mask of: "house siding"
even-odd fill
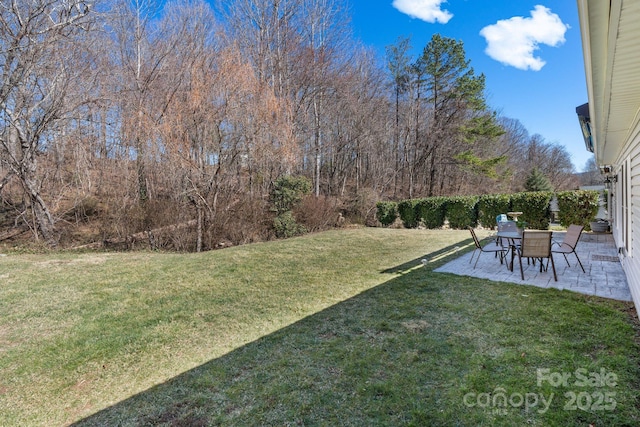
[[[630,138],[626,144],[627,148],[617,160],[616,169],[618,180],[615,186],[613,235],[620,252],[621,260],[635,305],[640,308],[640,126],[637,122],[634,129],[630,134]]]

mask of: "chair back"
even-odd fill
[[[498,223],[498,232],[518,232],[519,230],[515,221],[506,221]]]
[[[570,247],[574,250],[580,238],[582,232],[585,226],[575,225],[570,225],[568,228],[563,240],[562,244]]]
[[[478,238],[477,237],[473,228],[472,227],[468,227],[474,241],[474,243],[477,249],[481,249],[482,248]]]
[[[547,258],[551,256],[551,241],[552,231],[528,231],[524,230],[521,245],[521,257],[543,258]]]

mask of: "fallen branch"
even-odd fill
[[[0,234],[0,241],[2,241],[10,239],[19,235],[27,231],[28,231],[28,229],[22,228],[15,228],[6,231]]]
[[[147,240],[150,242],[150,246],[154,247],[155,235],[166,232],[171,233],[186,228],[196,226],[196,220],[194,219],[183,223],[170,225],[147,231],[139,232],[122,238],[112,239],[105,239],[102,243],[103,247],[108,247],[124,245],[130,245],[143,240]],[[92,243],[84,246],[89,247],[100,243]]]

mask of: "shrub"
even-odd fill
[[[416,205],[416,209],[419,219],[421,219],[426,228],[431,229],[441,228],[445,222],[446,197],[428,197],[430,198],[420,199]]]
[[[99,202],[94,196],[88,196],[76,201],[71,211],[73,214],[76,222],[84,221],[85,222],[89,221],[91,217],[96,216],[100,213]]]
[[[420,218],[416,211],[416,207],[418,203],[418,199],[408,199],[410,200],[405,200],[398,203],[398,212],[401,219],[405,228],[415,228],[419,225]]]
[[[557,193],[559,212],[559,216],[560,224],[566,227],[572,224],[583,225],[587,231],[590,229],[590,222],[594,220],[598,211],[599,195],[598,191],[588,190],[578,190],[576,191],[567,191]]]
[[[274,220],[274,228],[276,236],[280,238],[287,238],[306,233],[305,227],[297,223],[291,211],[287,211],[277,216]]]
[[[307,229],[296,222],[292,210],[298,206],[306,194],[310,193],[311,189],[311,183],[307,178],[303,177],[282,176],[276,180],[270,193],[270,199],[271,209],[277,215],[274,221],[273,226],[276,236],[280,238],[286,238],[305,233]]]
[[[389,226],[394,223],[398,216],[398,206],[396,202],[388,201],[382,201],[377,203],[377,209],[376,216],[379,222],[385,227]]]
[[[270,195],[271,210],[280,215],[287,211],[290,211],[300,203],[304,195],[310,193],[311,189],[311,182],[305,177],[281,176],[274,183]]]
[[[322,196],[306,195],[296,209],[293,210],[294,216],[300,224],[304,226],[307,231],[314,232],[325,230],[337,225],[339,216],[338,199]]]
[[[274,231],[273,216],[264,214],[269,210],[268,202],[260,197],[252,197],[247,193],[232,202],[227,202],[232,208],[218,210],[215,215],[210,218],[205,242],[208,248],[212,249],[267,240],[273,237]],[[230,198],[236,195],[225,195]]]
[[[550,202],[554,193],[548,192],[523,192],[514,194],[511,198],[513,211],[523,212],[519,219],[525,222],[531,228],[544,230],[548,229],[550,221]]]
[[[349,197],[343,201],[342,210],[346,220],[351,223],[357,224],[361,224],[369,226],[378,226],[376,215],[377,211],[377,202],[380,197],[377,193],[369,189],[360,189],[355,195],[355,197]]]
[[[481,225],[486,228],[493,228],[496,224],[496,217],[500,214],[505,214],[510,211],[511,199],[511,195],[503,194],[496,194],[492,195],[484,195],[480,197],[478,204],[478,218]]]
[[[475,227],[478,221],[477,208],[479,197],[477,196],[460,196],[449,198],[446,204],[446,217],[448,218],[450,227],[456,229],[463,229],[469,227]]]

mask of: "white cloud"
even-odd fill
[[[538,57],[534,57],[533,52],[539,49],[539,43],[555,47],[565,42],[565,33],[569,26],[563,23],[557,14],[552,13],[550,9],[538,4],[528,18],[518,17],[498,21],[497,23],[483,28],[479,33],[487,40],[487,47],[485,51],[490,57],[502,63],[524,70],[530,69],[538,72],[545,65],[545,61]]]
[[[446,0],[394,0],[392,5],[401,12],[406,14],[412,17],[420,19],[430,23],[439,22],[445,24],[454,16],[449,11],[441,9],[441,4],[446,2]]]

